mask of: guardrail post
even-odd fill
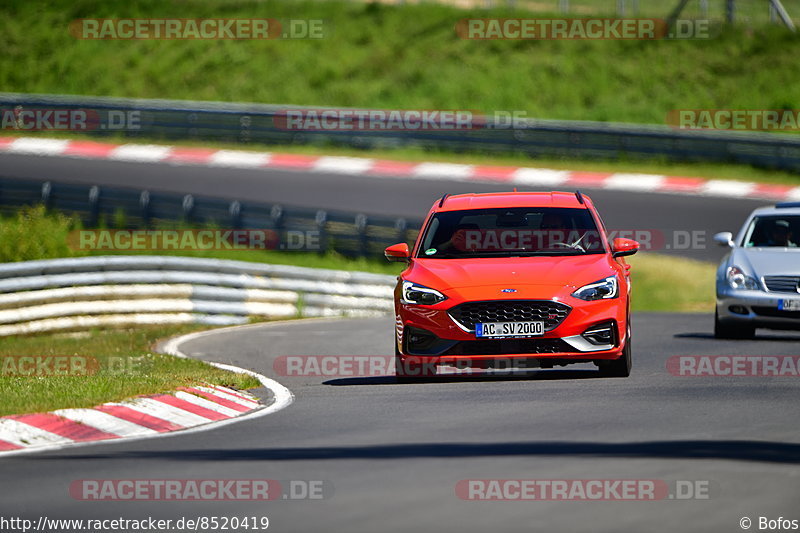
[[[355,218],[355,227],[358,235],[359,245],[359,255],[364,256],[368,256],[369,247],[368,236],[367,232],[368,222],[366,215],[362,214],[358,214]]]
[[[272,227],[277,237],[277,241],[276,245],[279,250],[282,245],[285,245],[282,229],[284,216],[283,209],[278,203],[272,206],[270,213],[270,219]]]
[[[182,203],[182,207],[183,219],[185,223],[189,223],[192,221],[194,209],[195,205],[193,196],[190,194],[186,194],[183,198]]]
[[[93,227],[97,226],[99,219],[99,203],[100,191],[99,187],[95,185],[90,188],[88,196],[89,204],[89,225]]]
[[[192,112],[187,115],[187,133],[190,138],[198,136],[198,130],[196,126],[198,117],[196,112]]]
[[[41,190],[41,202],[45,209],[50,209],[52,201],[52,185],[50,181],[43,183]]]
[[[149,191],[145,190],[140,193],[139,204],[141,212],[142,223],[144,227],[149,227],[150,223],[150,196]]]
[[[318,233],[319,253],[324,254],[327,250],[328,246],[326,229],[327,221],[327,212],[324,210],[318,210],[315,217],[315,222]]]
[[[240,136],[239,141],[242,142],[247,143],[251,141],[251,128],[252,120],[250,116],[244,116],[240,117]]]
[[[405,218],[399,218],[395,221],[394,228],[397,233],[397,237],[396,239],[398,243],[407,242],[407,222]]]
[[[230,224],[232,229],[241,229],[241,205],[239,201],[234,200],[229,204],[229,208],[228,210],[230,218]]]

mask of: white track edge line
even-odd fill
[[[246,420],[250,420],[272,414],[289,406],[294,400],[294,395],[289,389],[276,381],[250,370],[227,364],[208,361],[204,361],[213,366],[225,370],[254,377],[273,394],[273,402],[269,405],[249,411],[238,416],[218,421],[210,421],[204,424],[184,429],[149,435],[126,437],[115,439],[81,442],[71,442],[40,446],[0,452],[0,458],[18,455],[48,451],[56,451],[68,448],[82,447],[138,441],[148,439],[164,438],[212,430],[224,426]],[[216,333],[235,329],[303,321],[308,319],[302,320],[286,320],[220,328],[191,333],[170,339],[163,344],[158,351],[181,358],[193,359],[180,351],[179,346],[185,342]],[[331,320],[329,317],[310,320]]]

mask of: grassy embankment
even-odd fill
[[[0,6],[0,90],[7,91],[357,107],[392,109],[467,109],[490,113],[497,110],[524,111],[529,117],[662,124],[671,109],[796,109],[800,90],[793,77],[800,36],[773,24],[737,25],[708,40],[625,41],[621,40],[558,40],[548,41],[464,40],[454,34],[455,21],[470,17],[531,17],[528,8],[461,9],[429,3],[397,6],[356,2],[306,2],[244,1],[208,3],[195,0],[180,3],[180,16],[247,18],[254,17],[324,19],[324,39],[288,40],[85,40],[73,38],[68,29],[71,21],[82,18],[167,18],[176,16],[176,4],[154,0],[136,2],[81,0],[52,7],[42,3],[14,0]],[[545,159],[533,160],[520,155],[496,156],[436,154],[403,149],[388,156],[581,169],[656,173],[798,183],[797,176],[725,165],[677,165],[662,161],[582,162]],[[580,16],[604,14],[594,9],[580,12]],[[648,3],[646,16],[657,16]],[[665,16],[670,6],[659,7]],[[603,3],[613,12],[614,3]]]

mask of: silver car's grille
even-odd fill
[[[798,284],[800,284],[800,276],[790,276],[775,275],[771,276],[764,276],[764,281],[768,291],[777,292],[798,293]]]

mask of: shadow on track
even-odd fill
[[[326,460],[381,460],[429,458],[520,457],[569,457],[606,458],[701,460],[728,460],[786,464],[800,464],[800,443],[753,441],[684,440],[616,443],[539,441],[528,442],[444,443],[405,443],[386,445],[340,447],[221,449],[202,450],[146,451],[117,453],[68,455],[70,460],[90,459],[94,460],[127,458],[178,461],[303,461]],[[63,454],[36,457],[37,462],[46,459],[65,459]]]
[[[604,377],[596,370],[547,370],[543,371],[523,371],[510,374],[467,374],[439,375],[426,378],[421,378],[412,385],[432,383],[448,383],[500,381],[517,381],[521,380],[538,381],[591,379]],[[386,385],[395,385],[404,386],[408,384],[397,382],[393,375],[381,376],[358,377],[334,379],[323,382],[322,384],[332,386]]]
[[[797,343],[800,339],[800,335],[774,334],[761,334],[757,333],[755,337],[751,339],[740,340],[736,339],[717,339],[712,333],[704,332],[688,332],[686,333],[680,333],[672,335],[675,338],[684,338],[708,340],[712,340],[720,342],[768,342],[772,341],[777,342],[790,342]]]

